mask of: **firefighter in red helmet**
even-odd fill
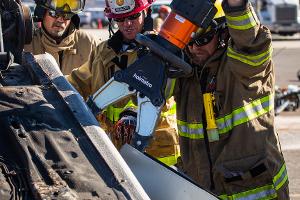
[[[111,23],[116,23],[118,26],[118,31],[114,34],[111,29],[112,36],[106,41],[102,42],[92,54],[89,61],[84,65],[72,72],[68,79],[71,83],[85,99],[89,96],[93,94],[111,78],[117,70],[121,70],[126,68],[136,60],[140,54],[139,45],[135,42],[135,38],[138,33],[142,33],[153,29],[153,21],[151,17],[151,9],[149,8],[153,0],[106,0],[106,4],[105,15],[110,19]],[[167,101],[167,103],[163,110],[162,116],[156,130],[155,134],[146,151],[148,153],[168,165],[173,165],[177,163],[177,160],[180,155],[179,148],[175,112],[176,109],[174,100],[171,96]],[[108,107],[98,118],[101,125],[111,137],[114,144],[119,148],[125,143],[129,143],[135,130],[136,122],[135,99],[127,99]],[[169,84],[174,85],[173,80],[169,79]]]

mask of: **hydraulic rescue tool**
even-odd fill
[[[94,114],[98,114],[111,104],[113,104],[131,95],[136,95],[138,104],[136,133],[134,135],[132,141],[132,145],[139,150],[143,151],[152,135],[161,112],[162,107],[165,102],[165,98],[164,94],[166,87],[168,78],[173,78],[183,76],[188,76],[192,71],[192,67],[181,58],[183,48],[188,44],[199,27],[203,29],[208,28],[213,18],[217,12],[213,1],[207,0],[174,0],[171,4],[172,11],[168,16],[161,29],[158,35],[154,37],[148,37],[141,34],[137,34],[136,41],[144,47],[146,53],[126,69],[117,71],[113,77],[93,95],[89,98],[88,103]]]

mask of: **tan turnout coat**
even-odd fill
[[[274,127],[274,67],[271,59],[272,53],[272,44],[270,31],[260,23],[249,3],[235,10],[223,2],[223,8],[225,12],[230,38],[227,46],[216,51],[214,55],[201,67],[195,68],[193,76],[176,80],[175,97],[177,108],[178,131],[180,136],[180,145],[184,170],[190,176],[200,185],[218,195],[223,199],[288,199],[288,181],[286,167],[278,142],[276,131]],[[207,91],[209,87],[214,87],[216,121],[219,139],[209,141],[206,126],[203,101],[203,93]]]

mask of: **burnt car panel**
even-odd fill
[[[53,58],[48,55],[40,55],[35,58],[27,52],[23,57],[23,65],[12,63],[7,70],[2,71],[0,93],[0,124],[1,128],[0,141],[0,183],[1,190],[0,199],[37,199],[148,199],[148,197],[130,170],[97,122],[79,95],[66,80],[53,62]]]

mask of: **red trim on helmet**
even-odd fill
[[[127,13],[117,14],[112,13],[110,7],[109,9],[108,5],[105,6],[107,6],[104,11],[105,12],[105,16],[108,18],[113,18],[111,19],[120,18],[129,17],[127,16],[133,15],[142,11],[143,10],[147,9],[154,1],[152,0],[148,0],[147,4],[144,5],[137,8],[135,8],[131,11]],[[149,3],[150,2],[152,3]]]

